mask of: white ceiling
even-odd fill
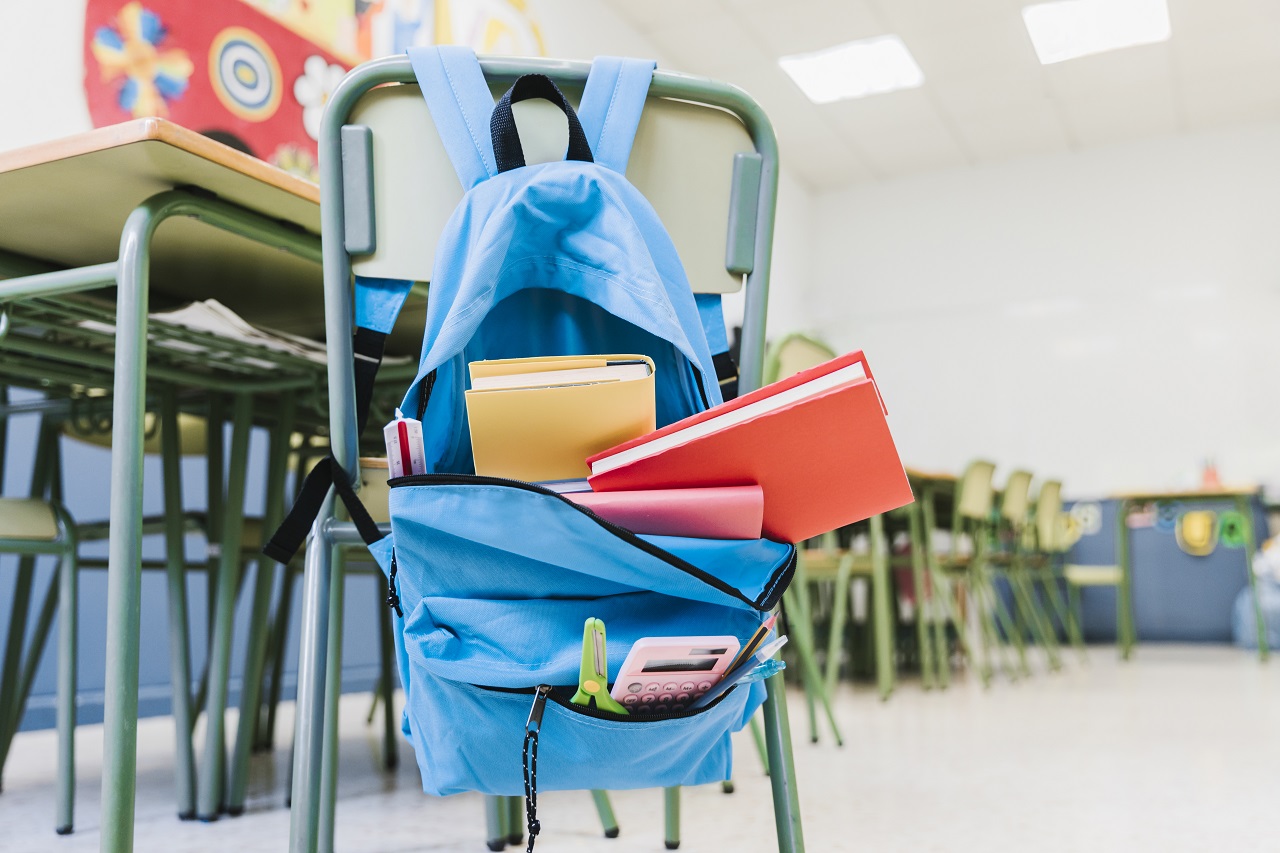
[[[785,164],[802,183],[823,188],[949,167],[971,166],[1025,155],[1071,150],[1151,135],[1193,131],[1225,124],[1280,118],[1280,0],[1169,0],[1173,34],[1170,41],[1042,66],[1037,59],[1019,13],[1026,0],[606,0],[610,7],[652,44],[666,67],[723,79],[743,87],[763,105],[775,123]],[[924,87],[825,105],[813,105],[778,67],[777,57],[886,33],[901,35],[926,75]]]

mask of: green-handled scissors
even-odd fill
[[[597,708],[619,714],[628,715],[629,711],[609,695],[606,650],[605,627],[603,621],[595,617],[589,617],[584,624],[583,646],[578,689],[571,700],[575,704],[589,706],[593,697]]]

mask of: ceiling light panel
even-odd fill
[[[1023,7],[1022,11],[1024,22],[1041,63],[1047,65],[1085,56],[1129,47],[1166,41],[1172,35],[1167,0],[1057,0]]]
[[[893,34],[845,43],[815,52],[782,57],[778,63],[812,102],[821,104],[918,87],[924,83],[924,74],[900,37]]]

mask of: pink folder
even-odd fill
[[[761,535],[764,502],[763,491],[758,485],[740,486],[605,492],[585,492],[567,493],[562,496],[591,510],[603,518],[628,529],[635,533],[717,539],[757,539]]]

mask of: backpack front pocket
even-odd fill
[[[542,710],[537,758],[536,790],[622,789],[704,784],[728,779],[733,771],[730,733],[743,727],[763,698],[763,684],[733,689],[704,709],[664,718],[619,716],[582,708],[567,701],[564,689],[554,690]],[[535,688],[518,691],[494,689],[438,677],[419,670],[418,660],[411,663],[424,689],[415,693],[415,701],[408,709],[425,792],[443,795],[471,791],[500,795],[524,795],[525,783],[522,760],[527,725],[535,699]]]

